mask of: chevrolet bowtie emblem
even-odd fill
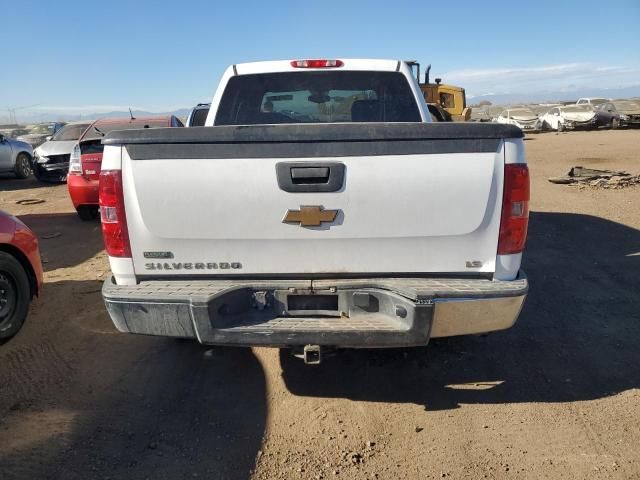
[[[288,210],[283,220],[284,223],[299,223],[302,227],[319,226],[324,222],[333,222],[336,218],[338,210],[324,210],[322,206],[301,206],[299,210]]]

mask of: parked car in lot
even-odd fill
[[[207,116],[209,112],[210,107],[210,103],[200,103],[194,107],[188,117],[185,126],[187,127],[204,126],[206,121]]]
[[[595,97],[597,98],[581,98],[577,100],[576,104],[579,105],[590,105],[594,107],[596,107],[604,103],[610,102],[612,100],[603,98],[599,98]]]
[[[572,105],[558,106],[551,109],[541,117],[543,129],[548,129],[560,131],[571,129],[586,128],[584,129],[596,128],[597,124],[597,119],[596,114],[591,105],[585,104],[578,105],[573,103]]]
[[[115,130],[144,129],[164,127],[183,127],[182,122],[174,115],[133,118],[111,118],[97,120],[88,127],[73,146],[69,162],[69,169],[67,178],[68,190],[73,204],[78,214],[82,220],[90,220],[98,217],[98,187],[103,151],[102,138],[108,133]]]
[[[479,333],[509,328],[514,324],[527,294],[528,282],[520,267],[528,224],[529,180],[522,131],[511,125],[464,122],[433,123],[410,65],[398,60],[314,59],[236,64],[226,70],[214,96],[205,128],[114,131],[103,138],[104,160],[100,174],[100,212],[105,246],[113,275],[104,283],[102,294],[114,325],[122,332],[192,338],[206,344],[289,347],[300,353],[307,363],[320,363],[322,349],[425,346],[430,338]]]
[[[626,117],[624,121],[626,125],[640,125],[640,100],[618,100],[612,102],[615,107],[617,112]]]
[[[22,135],[24,135],[28,133],[28,129],[27,129],[23,127],[13,127],[11,128],[4,128],[0,129],[0,134],[1,134],[8,138],[16,138]]]
[[[43,281],[43,274],[37,238],[33,233],[22,221],[0,210],[0,340],[5,340],[15,335],[23,325],[28,313],[29,305],[33,297],[39,295]]]
[[[45,181],[65,181],[68,173],[70,156],[73,148],[82,134],[89,126],[91,122],[75,122],[67,124],[52,136],[50,140],[35,149],[32,163],[32,167],[34,175],[38,180]]]
[[[601,103],[594,107],[594,110],[596,114],[596,122],[597,126],[602,126],[616,129],[622,125],[624,125],[628,122],[629,118],[628,116],[617,111],[615,105],[611,102],[604,102],[606,103]]]
[[[61,122],[48,122],[50,123],[45,123],[33,125],[27,127],[28,133],[21,135],[16,139],[29,143],[34,148],[35,148],[47,141],[59,130],[67,123]]]
[[[16,177],[23,179],[28,177],[31,173],[31,162],[33,155],[33,150],[30,144],[14,139],[6,137],[0,133],[0,173],[14,173]]]
[[[496,119],[497,123],[509,124],[514,125],[520,128],[524,131],[531,132],[537,132],[541,130],[542,126],[542,122],[539,117],[538,114],[529,108],[525,107],[516,107],[512,108],[506,109],[500,113]]]
[[[473,106],[470,121],[475,122],[493,122],[496,112],[496,107],[489,105],[483,105],[479,106]],[[500,111],[498,107],[497,111]]]

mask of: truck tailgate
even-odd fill
[[[348,125],[291,125],[238,127],[213,127],[116,132],[103,142],[112,148],[122,145],[122,169],[129,236],[136,275],[286,275],[400,273],[469,273],[494,271],[501,209],[505,138],[521,137],[519,129],[504,125],[404,124],[352,124]],[[340,185],[332,191],[322,191],[329,178],[321,177],[333,169],[342,171]],[[277,175],[288,177],[303,171],[303,179],[288,178],[295,191],[286,191]]]

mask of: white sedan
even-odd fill
[[[517,126],[523,130],[523,131],[534,132],[540,131],[542,127],[542,123],[538,115],[531,109],[524,107],[519,107],[517,108],[507,109],[501,112],[500,114],[496,119],[497,123],[509,124]]]
[[[596,128],[597,118],[595,111],[590,105],[581,105],[571,104],[573,105],[560,106],[554,107],[542,116],[543,128],[552,130],[561,131],[568,129],[585,128]]]

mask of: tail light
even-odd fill
[[[81,152],[80,147],[78,143],[76,143],[73,148],[70,157],[69,165],[69,169],[68,173],[71,175],[82,175],[81,156]]]
[[[504,189],[501,221],[498,245],[498,254],[502,255],[519,253],[523,251],[526,240],[528,225],[529,202],[530,196],[528,166],[521,164],[506,164],[504,172]]]
[[[124,199],[122,179],[122,174],[121,170],[105,170],[100,172],[99,185],[99,200],[103,237],[106,251],[109,256],[116,257],[131,257],[131,252],[124,203]]]
[[[290,65],[295,68],[332,68],[341,67],[345,64],[340,60],[318,59],[307,59],[303,60],[294,60],[290,62]]]

